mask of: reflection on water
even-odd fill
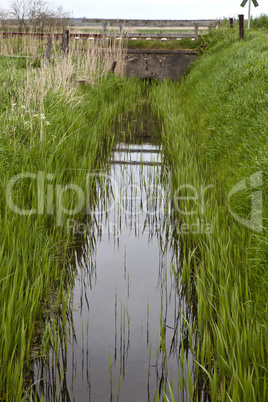
[[[186,303],[179,275],[179,245],[176,221],[170,197],[170,190],[165,168],[162,164],[162,151],[160,145],[119,143],[103,171],[95,174],[95,184],[88,222],[76,227],[77,231],[86,230],[86,240],[76,249],[73,263],[77,269],[68,312],[69,332],[67,338],[60,329],[62,324],[60,318],[58,323],[59,337],[59,351],[51,349],[47,356],[35,361],[31,380],[36,383],[34,393],[35,399],[70,401],[140,401],[153,400],[158,395],[162,400],[164,389],[169,396],[168,380],[172,385],[175,400],[189,400],[188,369],[190,377],[194,378],[195,367],[190,345],[194,351],[196,337],[190,342],[189,332],[195,332],[191,302]]]

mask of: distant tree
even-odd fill
[[[54,7],[52,4],[45,0],[12,0],[9,7],[8,11],[10,18],[14,19],[18,25],[20,30],[24,31],[34,30],[41,31],[55,29],[64,29],[68,23],[69,18],[68,13],[64,11],[62,7]]]
[[[4,29],[7,27],[7,12],[1,8],[0,9],[0,24],[1,28],[5,28]]]

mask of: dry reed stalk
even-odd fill
[[[118,44],[114,42],[105,47],[100,44],[89,41],[83,44],[83,49],[77,47],[75,44],[70,47],[70,53],[63,56],[59,50],[57,44],[54,40],[51,57],[51,63],[47,63],[44,57],[40,60],[40,67],[36,69],[31,61],[28,61],[24,80],[21,83],[18,89],[17,98],[18,105],[11,117],[14,121],[13,123],[24,125],[27,129],[31,138],[35,141],[39,136],[39,141],[43,143],[46,133],[46,125],[50,124],[46,117],[45,102],[48,96],[63,99],[65,103],[77,103],[82,101],[82,97],[79,94],[77,82],[82,79],[91,85],[95,85],[99,80],[107,76],[113,61],[117,61],[117,74],[122,72],[124,50],[121,45],[121,40]],[[38,49],[39,43],[36,41],[31,41],[31,48],[26,46],[22,51],[29,52],[33,55],[38,54]],[[12,121],[9,121],[9,125],[12,125]],[[12,105],[15,100],[11,100]]]
[[[38,57],[38,55],[43,47],[43,43],[41,41],[34,37],[34,32],[30,30],[30,36],[13,37],[9,36],[6,37],[1,34],[0,37],[0,56],[26,56],[34,58]]]

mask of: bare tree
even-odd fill
[[[64,11],[62,7],[56,7],[52,4],[45,0],[12,0],[8,11],[11,18],[15,20],[18,25],[20,30],[28,31],[32,29],[38,31],[43,31],[47,29],[64,29],[68,22],[69,18],[68,13]]]
[[[0,9],[0,24],[1,28],[4,28],[5,29],[7,25],[7,12],[1,8]]]

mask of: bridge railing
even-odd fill
[[[210,28],[214,26],[221,26],[220,20],[151,20],[129,19],[90,19],[84,18],[83,21],[85,23],[96,24],[102,24],[102,32],[104,44],[108,36],[109,37],[115,37],[119,35],[107,32],[107,26],[113,27],[118,26],[120,30],[120,37],[125,38],[154,38],[154,39],[163,37],[163,33],[135,33],[123,32],[124,27],[151,28],[187,28],[194,27],[194,33],[188,33],[164,34],[165,38],[194,38],[197,43],[199,35],[199,28]]]

